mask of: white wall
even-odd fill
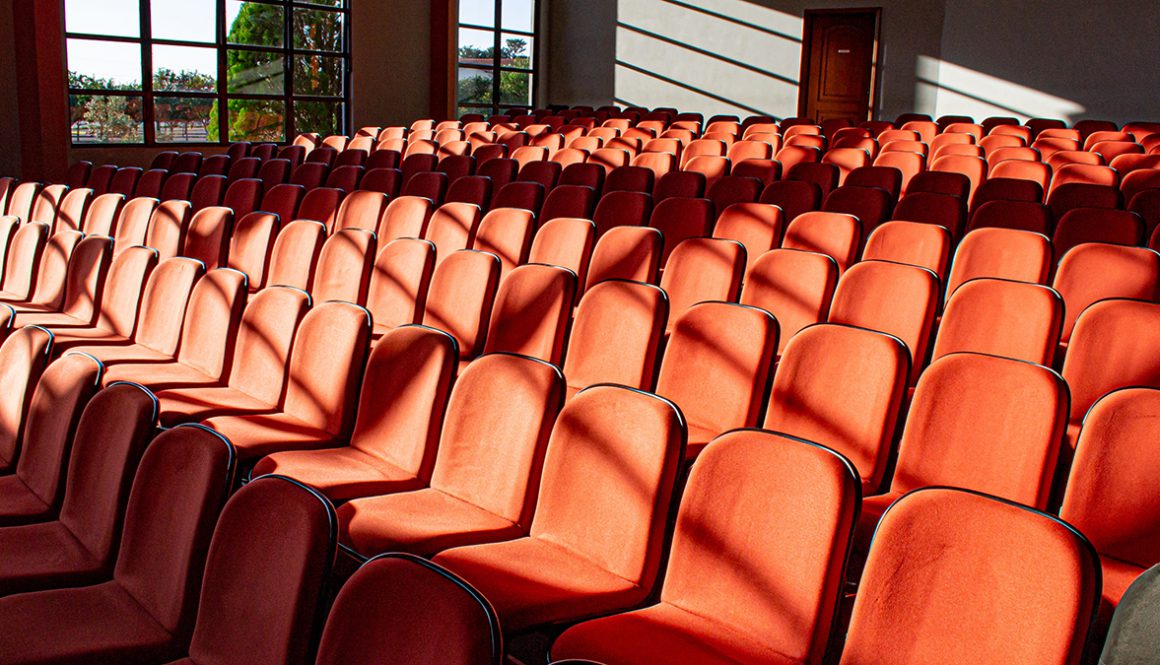
[[[1160,7],[1155,0],[1028,0],[1005,3],[967,0],[551,0],[550,17],[548,104],[604,104],[613,101],[650,106],[672,106],[707,113],[766,113],[780,117],[796,114],[803,10],[862,6],[882,8],[882,57],[876,116],[890,118],[907,111],[983,115],[1049,116],[1066,118],[1099,117],[1121,121],[1160,118]]]

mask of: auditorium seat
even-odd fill
[[[194,286],[186,306],[177,351],[171,358],[134,360],[122,363],[111,360],[104,376],[105,386],[117,381],[130,381],[142,384],[155,391],[173,387],[204,386],[224,383],[225,373],[231,366],[235,340],[246,303],[247,291],[245,274],[225,268],[208,272]]]
[[[1101,300],[1112,298],[1134,298],[1154,302],[1160,295],[1160,254],[1150,249],[1093,243],[1087,243],[1074,248],[1060,260],[1052,286],[1063,298],[1066,309],[1061,341],[1065,346],[1070,338],[1077,319],[1088,306]]]
[[[688,310],[701,301],[715,301],[734,302],[738,300],[746,261],[745,248],[737,241],[711,238],[691,238],[678,245],[671,254],[660,283],[661,288],[667,293],[670,303],[669,329]]]
[[[423,171],[415,173],[408,178],[406,169],[407,165],[404,161],[404,184],[400,193],[403,196],[418,196],[431,200],[437,205],[441,205],[449,185],[449,179],[446,173],[434,171]]]
[[[819,253],[788,249],[775,249],[760,255],[747,274],[740,300],[742,304],[761,308],[773,314],[779,323],[780,333],[778,355],[782,354],[790,339],[806,327],[825,320],[828,314],[834,290],[838,279],[836,262],[830,257]]]
[[[622,279],[653,284],[657,284],[661,254],[665,239],[660,230],[650,227],[614,227],[598,240],[593,249],[586,280],[586,290],[603,281],[613,279]]]
[[[12,307],[16,313],[31,311],[55,312],[61,310],[71,268],[74,264],[72,260],[83,241],[83,234],[77,231],[64,230],[51,236],[41,251],[35,273],[31,277],[32,289],[27,298],[13,298],[14,294],[0,293],[0,299]],[[94,269],[99,270],[108,254],[109,246],[107,238],[93,238],[91,242],[85,245],[75,264],[79,270]],[[48,228],[38,223],[27,225]]]
[[[647,221],[648,225],[662,232],[664,240],[664,250],[661,257],[662,268],[674,248],[686,239],[709,237],[714,225],[714,205],[710,200],[701,198],[670,198],[658,203]],[[625,220],[618,216],[613,221],[615,226],[635,226],[634,219]]]
[[[480,222],[474,243],[473,248],[495,254],[501,261],[501,280],[515,268],[527,262],[535,226],[535,214],[529,209],[498,208],[487,213]]]
[[[1095,302],[1079,315],[1063,364],[1062,374],[1070,387],[1072,399],[1067,438],[1068,450],[1074,450],[1083,420],[1091,407],[1103,396],[1117,389],[1129,387],[1160,387],[1160,356],[1154,353],[1160,332],[1160,305],[1136,300],[1109,299]]]
[[[473,250],[460,250],[448,257],[435,268],[429,289],[423,324],[451,334],[456,340],[461,360],[472,360],[481,354],[486,337],[487,329],[499,280],[500,262],[494,254]]]
[[[333,228],[328,229],[331,234],[346,229],[361,229],[373,232],[377,231],[381,217],[387,204],[387,195],[378,192],[366,191],[351,191],[343,200],[336,214]]]
[[[209,207],[201,210],[193,216],[184,235],[179,255],[202,261],[208,271],[222,267],[225,262],[234,225],[234,213],[229,207]]]
[[[654,286],[620,279],[610,279],[592,285],[578,304],[568,342],[568,353],[563,368],[567,383],[567,398],[570,399],[583,389],[600,383],[612,383],[647,391],[652,389],[656,370],[656,363],[668,316],[668,301],[663,291]]]
[[[810,441],[836,451],[849,459],[860,481],[861,491],[867,495],[878,491],[887,475],[898,418],[906,395],[907,377],[910,364],[909,353],[901,341],[889,335],[845,325],[821,324],[807,327],[793,337],[786,346],[774,378],[763,425],[765,429]]]
[[[843,184],[852,186],[867,187],[874,187],[885,190],[891,194],[892,197],[896,202],[901,195],[903,187],[903,171],[896,167],[880,165],[872,166],[868,165],[852,169],[847,175]]]
[[[571,320],[572,307],[576,299],[577,279],[576,273],[565,267],[535,263],[516,268],[500,284],[496,294],[483,350],[483,354],[508,353],[542,360],[558,367],[562,364],[567,331]]]
[[[950,232],[942,226],[902,221],[890,221],[879,226],[868,236],[862,256],[863,261],[887,261],[920,267],[932,271],[939,279],[939,283],[945,283],[952,240]]]
[[[314,490],[284,477],[270,476],[257,479],[238,491],[223,508],[205,556],[205,568],[200,587],[201,595],[187,658],[174,661],[173,665],[237,664],[256,661],[276,662],[291,665],[310,665],[318,635],[321,608],[336,550],[333,506]]]
[[[269,257],[267,284],[274,286],[290,286],[304,290],[309,289],[314,282],[317,262],[326,238],[326,227],[320,222],[305,220],[298,220],[285,225],[277,234]]]
[[[461,576],[493,604],[506,635],[540,624],[572,621],[635,607],[645,600],[655,584],[661,559],[665,527],[683,451],[684,434],[679,412],[669,402],[648,394],[612,386],[596,386],[574,397],[561,413],[548,446],[536,509],[528,535],[511,541],[450,549],[435,557],[434,562]],[[594,484],[602,489],[597,494],[588,490]]]
[[[885,514],[875,536],[856,599],[840,663],[847,665],[875,662],[970,662],[1081,663],[1100,586],[1098,562],[1089,542],[1070,526],[1047,514],[979,494],[947,488],[933,488],[911,493]]]
[[[594,223],[586,219],[574,218],[557,218],[543,223],[535,235],[528,256],[528,263],[543,264],[565,268],[574,273],[577,279],[577,284],[585,283],[595,243],[596,227]],[[574,295],[579,296],[579,290],[573,289]]]
[[[953,242],[957,242],[963,235],[967,220],[967,209],[962,199],[949,195],[925,192],[911,192],[900,201],[892,213],[891,220],[913,222],[944,227],[949,233]]]
[[[597,200],[594,190],[588,187],[567,185],[569,186],[557,186],[545,198],[539,218],[540,225],[557,218],[566,217],[585,219],[591,219]]]
[[[116,222],[120,215],[125,201],[123,196],[116,194],[106,194],[94,198],[86,211],[82,224],[79,229],[87,235],[99,235],[112,236],[114,231]]]
[[[320,187],[313,189],[308,189],[299,205],[295,220],[308,220],[320,222],[329,230],[334,228],[337,212],[345,195],[341,190]],[[289,220],[282,220],[282,226],[285,227]]]
[[[0,476],[11,474],[16,470],[21,452],[26,424],[30,417],[29,410],[38,383],[47,365],[51,353],[52,333],[45,329],[35,326],[27,326],[11,333],[0,347]]]
[[[925,192],[945,195],[956,196],[961,199],[964,205],[968,205],[972,182],[965,174],[949,171],[940,171],[928,170],[915,175],[910,182],[907,193]]]
[[[1005,200],[994,200],[982,204],[971,213],[968,231],[973,231],[982,228],[1004,228],[1027,231],[1049,236],[1054,232],[1055,222],[1048,207],[1037,202]],[[999,182],[999,179],[991,179],[989,183]]]
[[[106,580],[113,567],[116,545],[124,519],[124,510],[133,476],[143,453],[156,432],[156,400],[148,390],[134,384],[118,383],[105,389],[92,398],[79,421],[71,450],[63,497],[57,519],[25,525],[0,528],[0,549],[5,565],[0,574],[0,596],[96,583]]]
[[[1019,230],[999,228],[982,228],[969,232],[958,245],[952,265],[945,292],[948,299],[959,286],[969,280],[983,277],[1005,279],[1041,284],[1046,284],[1052,268],[1052,252],[1050,239],[1043,235]]]
[[[709,442],[724,432],[741,427],[755,427],[758,423],[778,346],[779,324],[770,313],[755,307],[721,302],[701,302],[682,312],[670,326],[671,332],[659,370],[656,393],[676,403],[684,415],[688,431],[686,458],[693,461]]]
[[[359,228],[347,228],[336,232],[325,240],[319,253],[313,280],[309,291],[314,300],[320,304],[334,299],[360,305],[365,305],[376,254],[376,237],[374,232]]]
[[[287,368],[291,347],[301,320],[310,306],[310,296],[303,291],[288,287],[270,286],[254,296],[243,313],[234,345],[234,351],[226,385],[168,389],[158,391],[161,425],[168,427],[184,422],[195,422],[211,417],[228,413],[266,413],[274,411],[281,402],[285,391]]]
[[[958,353],[933,361],[919,380],[900,440],[895,472],[887,492],[864,498],[857,537],[857,551],[864,552],[879,519],[891,504],[906,493],[924,487],[948,486],[987,493],[1040,510],[1046,507],[1067,422],[1068,386],[1058,374],[1048,368],[1025,362],[970,353]]]
[[[1054,188],[1048,196],[1046,202],[1057,220],[1069,211],[1078,208],[1091,208],[1124,209],[1123,195],[1117,187],[1085,183],[1068,183]]]
[[[377,557],[363,564],[338,593],[323,631],[315,665],[369,665],[378,655],[387,654],[395,662],[417,665],[501,665],[504,650],[498,618],[487,600],[459,577],[423,558],[400,553],[393,553]]]
[[[123,248],[138,245],[143,245],[157,249],[161,261],[179,256],[190,224],[192,214],[217,205],[205,206],[195,212],[186,201],[166,201],[157,206],[149,217],[147,226],[132,226],[126,222],[132,220],[123,216],[118,225],[115,237],[115,253],[119,253]]]
[[[761,180],[742,176],[726,176],[720,178],[707,189],[705,197],[712,201],[716,211],[722,211],[735,204],[742,203],[752,203],[757,202],[762,192],[764,184]]]
[[[1070,249],[1084,243],[1103,243],[1136,247],[1142,245],[1144,240],[1144,223],[1140,216],[1130,211],[1095,208],[1076,208],[1067,212],[1059,219],[1052,238],[1055,251],[1060,257],[1065,256]]]
[[[796,181],[783,180],[768,184],[759,198],[759,203],[778,205],[783,211],[785,220],[789,223],[805,212],[820,211],[822,202],[821,192],[815,183]]]
[[[415,238],[401,238],[387,244],[378,254],[373,266],[370,278],[366,305],[372,316],[374,326],[373,339],[377,341],[386,332],[403,325],[421,323],[425,309],[427,296],[435,265],[435,247],[431,242]]]
[[[431,218],[436,208],[432,201],[419,197],[406,197],[400,196],[392,199],[387,205],[382,214],[377,230],[378,242],[384,246],[393,240],[406,237],[411,238],[422,238],[426,232]]]
[[[951,354],[965,352],[986,354],[1051,366],[1055,356],[1064,317],[1064,302],[1056,290],[1040,285],[1003,279],[981,278],[965,282],[948,298],[932,353],[933,361]]]
[[[657,179],[653,188],[654,203],[659,203],[668,198],[678,197],[689,198],[702,198],[706,191],[706,183],[705,176],[701,173],[682,171],[673,171]],[[608,190],[607,180],[604,189]]]
[[[649,222],[650,216],[653,211],[653,203],[651,195],[645,192],[629,191],[612,191],[606,193],[597,203],[591,217],[596,227],[595,231],[597,239],[614,226],[646,226]],[[544,221],[548,221],[546,212]]]
[[[545,450],[563,400],[564,382],[560,371],[548,363],[511,354],[484,355],[463,370],[452,391],[429,486],[390,488],[391,493],[354,499],[338,508],[340,541],[364,556],[393,551],[406,551],[427,557],[452,547],[508,540],[525,536],[533,519]]]
[[[277,410],[267,413],[213,416],[204,421],[206,425],[222,434],[233,443],[243,464],[250,464],[266,454],[283,450],[305,450],[333,447],[348,439],[354,422],[355,398],[370,343],[371,323],[369,314],[364,308],[346,302],[334,301],[319,303],[303,317],[294,338],[286,368],[287,384],[285,395]],[[339,363],[332,362],[335,357],[344,359]]]
[[[862,227],[858,218],[853,215],[834,212],[809,212],[799,215],[791,221],[786,231],[781,248],[816,252],[831,257],[836,262],[839,276],[855,263],[862,239]]]
[[[213,528],[233,475],[233,459],[228,442],[198,427],[183,427],[160,435],[144,454],[132,486],[124,516],[124,527],[111,579],[96,585],[15,595],[1,599],[0,640],[6,645],[5,658],[11,663],[165,662],[180,654],[192,626],[202,568]],[[264,516],[245,526],[252,537],[254,526],[265,525],[285,537],[285,520],[272,520]]]
[[[421,326],[406,325],[387,333],[372,350],[363,379],[357,418],[348,446],[324,450],[278,452],[264,458],[255,465],[253,475],[278,474],[294,478],[315,488],[334,501],[417,489],[429,482],[434,464],[439,436],[459,358],[454,339],[445,333]]]
[[[47,225],[38,223],[22,223],[16,230],[9,245],[7,261],[5,266],[3,282],[0,286],[0,301],[13,302],[26,301],[32,294],[42,255],[48,242],[49,229]]]

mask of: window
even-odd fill
[[[226,144],[238,141],[284,142],[301,132],[344,133],[349,121],[349,0],[65,0],[67,66],[72,144]]]
[[[536,50],[538,18],[536,0],[461,0],[459,4],[457,100],[460,114],[469,113],[499,114],[502,109],[534,107],[534,84],[537,63]]]

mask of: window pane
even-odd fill
[[[491,65],[494,55],[494,32],[460,28],[459,33],[459,63]]]
[[[243,2],[236,0],[229,0],[226,4],[226,23],[229,43],[234,44],[281,47],[284,42],[284,8],[276,5],[253,2]]]
[[[501,40],[501,66],[525,69],[531,69],[534,44],[532,38],[519,35],[503,34]]]
[[[295,9],[293,30],[294,36],[294,47],[298,49],[336,51],[342,50],[343,26],[343,14],[331,11],[304,9]]]
[[[67,44],[67,58],[69,65],[69,86],[75,88],[96,89],[137,90],[141,88],[142,67],[141,62],[141,48],[138,44],[78,39],[68,39]]]
[[[155,45],[153,49],[153,86],[156,91],[182,91],[215,92],[217,83],[217,48],[207,48]]]
[[[340,96],[343,92],[343,58],[337,57],[315,55],[294,57],[294,93],[299,94],[319,96]]]
[[[227,87],[229,93],[250,94],[285,94],[284,60],[280,53],[231,50],[227,52]]]
[[[460,67],[458,75],[458,92],[457,99],[460,104],[491,104],[492,98],[493,75],[491,71],[465,68]]]
[[[158,96],[154,98],[155,133],[157,142],[214,142],[218,141],[219,119],[216,100],[211,98],[165,97]]]
[[[107,95],[70,95],[71,127],[73,143],[142,143],[144,133],[142,107],[142,98]]]
[[[462,23],[491,27],[495,25],[495,4],[494,0],[460,0],[459,5],[459,22]]]
[[[502,28],[510,30],[516,30],[528,32],[533,32],[534,12],[534,0],[503,0],[502,7]]]
[[[151,0],[151,21],[153,38],[212,43],[216,41],[216,8],[217,4],[215,0]]]
[[[140,37],[140,7],[139,0],[65,0],[65,23],[67,32],[128,37]]]
[[[285,140],[285,103],[281,100],[239,100],[233,99],[228,101],[229,123],[228,140],[232,142],[241,141],[267,141],[280,142]]]
[[[322,5],[330,7],[341,8],[342,6],[342,0],[296,0],[305,4],[313,4]]]
[[[501,104],[508,104],[531,105],[531,73],[502,72],[500,86]]]
[[[294,106],[295,131],[299,133],[308,132],[316,132],[324,136],[343,133],[343,103],[339,102],[305,101],[295,101]]]

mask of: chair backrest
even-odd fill
[[[913,192],[902,198],[893,213],[892,219],[940,226],[946,229],[954,239],[961,238],[967,221],[967,209],[963,200],[954,196],[925,192]]]
[[[279,225],[279,219],[274,213],[254,212],[238,220],[228,240],[229,245],[227,251],[227,266],[240,271],[247,275],[249,288],[252,293],[265,288],[270,259]]]
[[[344,198],[338,210],[333,231],[354,228],[377,232],[380,220],[387,204],[387,195],[378,192],[366,191],[353,191]]]
[[[995,200],[984,203],[975,209],[970,218],[969,231],[981,228],[1004,228],[1027,231],[1044,235],[1052,234],[1054,221],[1049,208],[1039,203],[1027,201]],[[998,178],[989,181],[989,183],[999,182]]]
[[[564,217],[591,219],[596,201],[595,191],[590,188],[581,186],[563,185],[555,187],[546,197],[540,215],[540,225],[557,218]]]
[[[6,265],[4,270],[3,291],[8,297],[15,301],[27,300],[31,295],[49,234],[49,226],[39,223],[23,223],[16,230],[10,243]]]
[[[862,226],[856,216],[849,214],[819,211],[803,213],[792,220],[787,228],[781,248],[801,250],[820,253],[830,257],[836,262],[840,276],[855,262],[862,239]]]
[[[336,517],[329,501],[312,489],[282,476],[266,476],[250,482],[227,501],[212,535],[206,559],[200,602],[189,650],[193,662],[244,662],[252,659],[296,665],[309,665],[321,618],[320,606],[336,552]],[[235,603],[239,595],[249,600]],[[255,626],[265,627],[255,633]]]
[[[63,199],[69,190],[68,186],[61,184],[46,186],[38,192],[35,198],[27,221],[44,223],[54,228],[56,218]]]
[[[370,280],[375,260],[376,238],[374,232],[358,228],[348,228],[336,232],[325,241],[319,254],[313,282],[309,292],[318,303],[330,300],[341,300],[361,305],[366,303]]]
[[[1156,613],[1160,603],[1160,587],[1157,583],[1157,578],[1160,573],[1160,566],[1153,566],[1138,576],[1124,593],[1109,626],[1105,643],[1099,662],[1105,665],[1131,665],[1135,663],[1146,663],[1154,651],[1152,630],[1157,620]]]
[[[423,558],[400,553],[377,556],[363,564],[338,593],[322,634],[316,665],[343,665],[360,661],[373,653],[390,653],[392,658],[414,665],[501,665],[503,646],[498,617],[488,601],[458,576]]]
[[[176,257],[160,261],[150,274],[141,293],[137,325],[133,338],[135,343],[169,356],[176,356],[189,299],[196,284],[206,271],[200,261],[183,257]]]
[[[238,329],[229,377],[229,386],[249,395],[264,403],[275,405],[280,403],[284,393],[291,348],[299,326],[311,303],[309,294],[301,290],[287,287],[271,286],[254,295],[244,310]]]
[[[235,181],[228,187],[220,204],[229,208],[237,215],[241,216],[259,209],[263,198],[264,183],[256,178],[246,178]]]
[[[100,297],[100,307],[97,323],[98,327],[112,334],[124,337],[132,337],[137,324],[139,307],[145,286],[158,263],[157,251],[147,247],[139,246],[128,248],[112,260]]]
[[[480,357],[463,370],[452,391],[430,486],[516,524],[529,525],[536,504],[545,447],[563,400],[563,377],[557,368],[541,361],[508,354],[495,354]]]
[[[973,493],[941,488],[919,491],[898,501],[884,516],[876,532],[856,600],[841,662],[848,665],[875,661],[896,648],[902,639],[906,645],[904,658],[909,662],[996,662],[1081,663],[1099,592],[1099,563],[1090,544],[1077,530],[1047,514]]]
[[[107,275],[112,254],[112,240],[104,236],[90,236],[81,241],[76,247],[69,260],[68,270],[64,280],[61,307],[62,311],[88,325],[94,323],[101,294]]]
[[[1102,396],[1119,388],[1135,386],[1160,387],[1160,359],[1154,351],[1160,339],[1160,305],[1132,300],[1108,300],[1093,304],[1079,317],[1063,365],[1063,374],[1071,390],[1072,399],[1070,420],[1073,428],[1080,424],[1089,410]],[[1068,437],[1074,443],[1072,431]]]
[[[759,307],[773,314],[779,323],[780,335],[778,354],[782,354],[791,338],[806,327],[826,320],[838,279],[837,264],[831,257],[814,252],[788,249],[775,249],[761,255],[747,273],[740,300],[742,304]]]
[[[563,367],[567,383],[567,396],[569,400],[580,390],[598,383],[613,383],[643,390],[652,390],[656,369],[656,363],[668,316],[668,298],[660,288],[651,285],[616,279],[599,282],[592,286],[580,301],[569,338],[569,350]]]
[[[388,243],[378,255],[374,263],[367,298],[367,307],[372,315],[376,335],[401,325],[419,323],[422,319],[435,261],[435,246],[428,241],[412,238],[403,238]]]
[[[1043,201],[1043,188],[1039,183],[1028,180],[1013,178],[990,178],[979,187],[971,204],[972,213],[985,203],[996,200],[1019,201],[1034,203],[1039,203]]]
[[[878,165],[874,166],[864,166],[853,169],[846,176],[844,184],[853,186],[866,187],[875,187],[885,190],[890,193],[896,201],[901,194],[903,186],[903,173],[901,169],[891,166]]]
[[[1096,208],[1079,208],[1068,211],[1059,219],[1052,238],[1055,251],[1058,256],[1065,256],[1072,248],[1084,243],[1094,242],[1135,247],[1143,244],[1145,227],[1143,219],[1137,214],[1131,211]]]
[[[1042,510],[1046,506],[1067,422],[1069,397],[1067,385],[1055,371],[1032,363],[970,353],[958,353],[934,361],[919,380],[903,432],[891,492],[902,493],[928,486],[950,486],[984,492]],[[1009,399],[1011,394],[1021,395],[1018,400]]]
[[[596,227],[594,223],[586,219],[576,218],[557,218],[544,223],[536,233],[529,252],[528,262],[563,267],[575,273],[579,284],[585,283],[595,243]]]
[[[946,278],[952,240],[950,231],[940,226],[902,221],[892,221],[881,225],[872,232],[868,238],[862,256],[862,260],[880,260],[916,266],[930,270],[939,278],[941,284]]]
[[[914,384],[923,368],[939,302],[940,290],[937,276],[929,270],[913,266],[882,261],[865,261],[852,267],[841,277],[835,290],[828,320],[832,323],[852,325],[893,335],[906,344],[912,359],[910,385]]]
[[[138,604],[160,627],[182,643],[188,640],[197,610],[197,597],[211,535],[234,478],[235,467],[233,447],[222,436],[199,425],[184,425],[160,434],[147,448],[138,465],[125,513],[124,535],[121,540],[114,577],[116,585]]]
[[[610,279],[622,279],[656,284],[664,238],[658,229],[647,227],[613,227],[598,240],[593,250],[586,280],[586,290],[601,282]]]
[[[126,200],[119,194],[104,194],[93,199],[86,212],[83,223],[80,229],[87,235],[102,235],[111,236]],[[145,215],[147,221],[148,217],[156,203],[156,199],[145,199],[146,203],[141,205],[149,206],[149,211]]]
[[[287,367],[288,381],[283,411],[314,427],[321,429],[339,438],[348,438],[353,425],[357,402],[356,397],[370,343],[371,331],[370,314],[363,308],[348,302],[332,301],[318,304],[303,317],[294,338]],[[334,362],[335,357],[342,358],[344,362]]]
[[[559,366],[563,357],[565,338],[571,317],[577,284],[576,274],[568,269],[553,265],[531,264],[515,268],[508,277],[501,281],[492,311],[483,353],[505,352],[513,353],[543,360]]]
[[[947,301],[932,354],[932,360],[958,352],[982,353],[1050,366],[1055,356],[1064,317],[1063,299],[1051,288],[1035,284],[999,279],[982,278],[972,280],[961,285]]]
[[[190,222],[184,238],[181,255],[199,260],[205,265],[207,270],[214,270],[224,265],[228,252],[231,238],[233,234],[234,212],[227,207],[210,207],[203,209],[194,215]]]
[[[947,298],[962,284],[969,280],[984,277],[1045,284],[1052,266],[1052,253],[1051,242],[1046,236],[1026,231],[1000,228],[984,228],[971,231],[965,236],[957,248],[946,287]]]
[[[110,568],[125,516],[125,509],[134,475],[143,454],[156,432],[157,400],[148,390],[136,384],[117,382],[96,394],[84,409],[77,426],[70,455],[59,521],[103,568]]]
[[[375,345],[370,354],[362,384],[358,413],[351,439],[351,447],[385,461],[426,483],[431,479],[441,429],[458,365],[458,354],[454,338],[443,332],[417,325],[405,325],[388,332]],[[262,464],[254,472],[266,473]],[[330,496],[336,500],[354,497]],[[270,464],[275,473],[278,464]]]
[[[338,189],[318,187],[313,189],[308,189],[301,202],[296,216],[297,220],[310,220],[322,223],[328,230],[334,228],[337,212],[345,195],[343,191]],[[281,220],[284,228],[289,220]]]
[[[686,171],[672,171],[657,179],[653,188],[654,202],[658,203],[668,198],[678,197],[689,198],[699,198],[704,196],[706,189],[706,180],[704,174]],[[605,190],[608,187],[606,181]]]
[[[474,249],[493,253],[501,260],[501,279],[515,268],[527,262],[535,226],[535,214],[529,210],[501,208],[488,212],[480,222],[474,243]]]
[[[472,250],[460,250],[448,257],[435,268],[429,289],[423,324],[451,334],[457,341],[461,359],[473,359],[481,353],[487,335],[487,326],[498,286],[500,269],[499,259],[493,254]]]
[[[1157,458],[1150,442],[1155,440],[1155,419],[1160,412],[1160,390],[1153,388],[1125,388],[1110,392],[1094,404],[1085,416],[1059,516],[1090,539],[1101,556],[1136,569],[1148,568],[1160,562],[1160,539],[1153,528],[1160,514],[1157,509],[1156,492],[1149,481],[1157,470]],[[1123,584],[1108,579],[1104,586],[1104,596],[1113,607],[1119,602]]]
[[[660,284],[670,298],[670,326],[696,303],[707,300],[736,302],[740,294],[740,286],[746,261],[745,248],[737,241],[709,238],[691,238],[681,243],[670,255]]]
[[[822,211],[849,214],[858,218],[862,229],[862,237],[866,237],[882,223],[890,219],[893,206],[893,202],[889,193],[881,188],[845,186],[837,189],[826,196],[822,207]]]
[[[778,345],[778,324],[771,314],[758,308],[722,302],[702,302],[681,313],[675,322],[660,366],[656,393],[674,401],[681,408],[689,427],[690,457],[717,435],[735,428],[757,426]]]
[[[51,332],[38,326],[26,326],[11,333],[0,347],[0,467],[10,471],[16,467],[21,448],[24,430],[29,416],[29,409],[39,381],[49,361],[53,336]]]
[[[1095,208],[1122,209],[1124,205],[1123,196],[1118,187],[1085,183],[1067,183],[1054,188],[1048,196],[1047,204],[1051,209],[1055,219],[1059,219],[1070,210],[1078,208]]]
[[[188,202],[180,201],[166,201],[158,205],[149,218],[148,227],[133,229],[124,223],[125,219],[118,225],[115,243],[119,248],[142,244],[158,250],[160,259],[164,260],[179,256],[184,243],[193,210]],[[211,206],[203,206],[200,210]]]
[[[229,268],[220,268],[207,272],[194,287],[186,309],[177,358],[181,363],[193,367],[209,377],[224,378],[224,372],[231,366],[235,342],[248,295],[247,282],[245,274]]]
[[[904,344],[895,337],[874,331],[833,324],[809,326],[795,335],[786,347],[775,374],[763,428],[808,440],[835,450],[850,460],[859,476],[862,490],[874,494],[884,479],[890,458],[899,414],[906,396],[909,356]]]
[[[188,203],[192,205],[192,210],[196,211],[208,206],[221,205],[223,197],[226,191],[226,177],[222,175],[202,175],[197,180],[190,193]]]
[[[435,210],[433,202],[425,198],[400,196],[392,199],[383,211],[378,228],[378,236],[381,243],[388,243],[393,240],[404,237],[419,238],[423,237],[427,230],[429,222]]]
[[[309,289],[314,281],[317,262],[327,236],[326,227],[320,222],[305,220],[299,220],[286,225],[278,232],[270,254],[267,284],[275,286],[291,286],[304,290]]]
[[[62,307],[72,257],[84,234],[78,231],[65,230],[52,235],[44,246],[34,279],[34,286],[29,298],[32,304],[42,306],[56,311]]]
[[[669,198],[659,203],[653,211],[647,224],[662,231],[665,242],[661,258],[662,267],[666,262],[672,250],[686,239],[709,237],[713,230],[714,214],[713,202],[703,198]],[[628,225],[633,225],[634,219],[627,219]],[[756,204],[736,204],[740,205],[758,205]],[[618,216],[614,221],[621,221]]]
[[[926,170],[926,155],[917,152],[903,151],[887,151],[885,144],[883,150],[875,159],[873,163],[874,167],[886,167],[898,170],[901,174],[900,193],[906,193],[913,179]]]
[[[24,222],[30,221],[31,212],[42,187],[41,183],[28,181],[20,183],[9,193],[6,214],[20,218]]]
[[[479,206],[466,203],[448,203],[439,207],[431,217],[424,238],[436,245],[436,266],[455,252],[472,247],[482,219],[482,213]]]
[[[1063,298],[1066,310],[1061,340],[1067,342],[1070,338],[1077,319],[1088,306],[1100,300],[1111,298],[1132,298],[1155,302],[1160,295],[1160,254],[1150,249],[1093,243],[1073,247],[1059,262],[1053,286]]]
[[[596,225],[596,233],[598,238],[614,226],[643,226],[647,224],[653,209],[652,197],[648,193],[632,191],[614,191],[605,194],[596,205],[592,218]]]
[[[856,474],[847,459],[820,445],[770,432],[742,431],[726,434],[708,446],[692,469],[679,509],[660,602],[729,627],[737,634],[758,636],[765,649],[800,662],[821,663],[828,645],[844,578],[845,556],[852,537],[861,495]],[[774,600],[766,584],[769,580],[783,580]],[[566,649],[567,636],[557,646]]]
[[[664,535],[677,474],[681,464],[685,437],[679,410],[669,400],[618,386],[594,386],[572,399],[558,418],[546,454],[543,475],[530,537],[553,543],[621,578],[634,587],[630,605],[644,600],[655,583],[661,561]],[[590,482],[598,482],[603,491],[595,494],[584,488]]]

